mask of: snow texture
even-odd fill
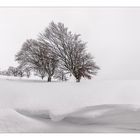
[[[84,132],[82,133],[91,132],[140,132],[140,91],[140,80],[123,80],[119,81],[115,80],[101,81],[95,80],[85,80],[80,83],[71,82],[56,82],[48,83],[45,81],[34,80],[20,79],[9,79],[1,78],[0,83],[0,132],[51,132],[49,133],[58,132]]]

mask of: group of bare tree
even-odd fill
[[[30,69],[23,69],[20,67],[19,66],[17,67],[10,66],[7,70],[0,71],[0,75],[9,76],[20,77],[24,77],[25,76],[29,78],[31,74],[31,73]]]
[[[82,41],[79,34],[74,34],[65,27],[64,24],[60,23],[55,24],[54,22],[51,22],[44,32],[39,34],[38,39],[34,40],[35,39],[29,39],[24,42],[21,49],[16,55],[16,60],[19,64],[18,69],[18,73],[15,69],[9,68],[11,72],[15,75],[20,75],[22,78],[23,74],[23,73],[27,72],[26,74],[31,71],[35,72],[35,74],[43,79],[43,78],[47,76],[48,78],[48,82],[51,82],[52,77],[53,78],[65,81],[68,80],[67,75],[69,74],[74,76],[77,82],[80,82],[81,78],[84,77],[90,79],[91,79],[92,75],[96,75],[99,68],[95,63],[91,54],[86,52],[86,43]]]

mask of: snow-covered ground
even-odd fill
[[[29,80],[25,79],[15,79],[11,78],[1,77],[0,84],[0,132],[140,132],[140,80],[123,80],[119,81],[115,80],[102,81],[98,80],[84,80],[80,83],[76,83],[72,81],[68,82],[55,82],[47,83],[46,81],[42,81],[38,79]]]

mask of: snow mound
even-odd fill
[[[135,108],[135,106],[131,105],[120,105],[113,104],[111,105],[102,105],[92,106],[86,107],[70,114],[65,116],[64,119],[64,120],[68,121],[72,123],[83,124],[87,125],[88,124],[117,124],[132,123],[136,123],[140,122],[140,108]]]
[[[48,110],[40,110],[36,111],[26,110],[16,110],[18,113],[22,115],[42,122],[45,124],[47,120],[47,126],[49,121],[49,127],[51,124],[51,129],[53,125],[53,130],[47,129],[46,132],[95,132],[140,132],[140,109],[135,110],[134,106],[132,105],[124,105],[120,104],[120,105],[113,104],[111,105],[103,105],[91,106],[80,109],[71,113],[56,116],[51,114]]]
[[[41,129],[43,132],[43,126],[45,126],[46,127],[44,123],[41,124],[39,121],[35,121],[35,120],[29,117],[27,117],[18,113],[18,112],[13,109],[0,109],[0,132],[7,132],[5,133],[10,132],[39,132]]]
[[[111,105],[103,105],[91,106],[80,109],[71,113],[58,115],[54,115],[48,110],[41,110],[35,109],[37,110],[23,109],[0,109],[0,132],[140,132],[140,109],[135,110],[134,106],[132,105],[124,105],[120,104],[120,105],[113,104]]]

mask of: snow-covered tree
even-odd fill
[[[15,67],[11,66],[7,69],[9,70],[7,71],[9,76],[13,76],[17,77],[18,75],[18,69]]]
[[[0,70],[0,75],[9,76],[9,74],[7,70],[2,70],[1,72]]]
[[[81,78],[84,77],[90,79],[91,79],[92,75],[96,75],[99,68],[95,63],[91,54],[87,53],[86,50],[86,43],[82,41],[79,34],[74,34],[65,27],[64,24],[60,23],[56,24],[53,22],[51,22],[48,28],[46,28],[44,32],[39,34],[39,41],[45,46],[49,47],[49,48],[52,52],[54,54],[59,58],[59,65],[61,68],[61,69],[70,73],[75,77],[77,82],[80,82]]]
[[[36,68],[35,73],[34,75],[39,77],[43,80],[47,75],[46,71],[41,69],[37,69]]]
[[[28,79],[30,77],[31,73],[31,69],[29,67],[25,67],[24,70],[24,72]]]
[[[22,77],[24,76],[24,70],[20,68],[17,68],[17,76]]]
[[[67,72],[66,74],[63,70],[60,69],[57,69],[55,73],[54,78],[60,81],[67,81],[68,80],[67,76]]]
[[[22,77],[24,76],[24,72],[22,68],[20,67],[16,67],[10,66],[7,71],[6,74],[8,76],[12,76],[19,77],[17,76]]]
[[[48,47],[45,46],[45,47],[39,42],[35,40],[31,39],[29,40],[27,40],[23,45],[21,49],[17,54],[16,57],[16,61],[18,61],[20,65],[20,66],[28,68],[32,70],[33,70],[40,75],[41,75],[41,78],[44,78],[47,74],[48,78],[48,82],[51,82],[51,79],[54,74],[55,70],[57,67],[58,60],[56,56],[54,56],[54,54],[49,51]]]

